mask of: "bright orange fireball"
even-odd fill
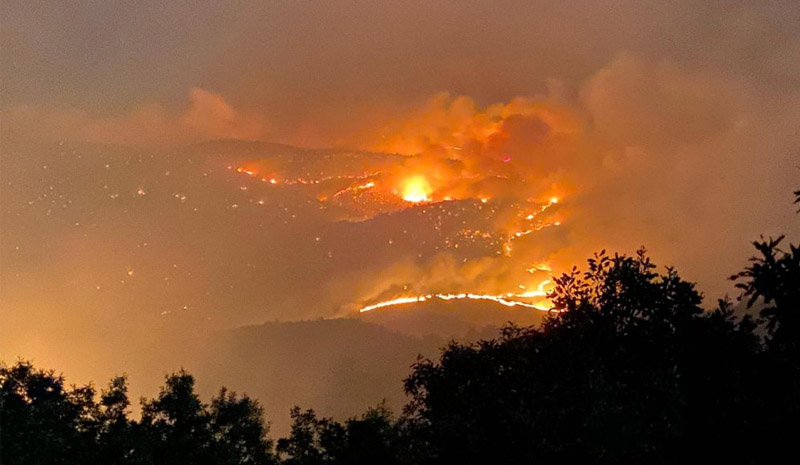
[[[417,203],[429,201],[432,190],[427,180],[421,176],[412,176],[404,181],[401,196],[407,202]]]

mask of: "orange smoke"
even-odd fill
[[[583,136],[585,123],[582,114],[575,109],[561,104],[518,97],[508,102],[481,107],[470,97],[454,97],[440,93],[419,109],[397,117],[356,141],[361,148],[375,152],[396,153],[408,156],[389,173],[391,186],[403,198],[410,189],[416,190],[412,196],[417,202],[432,197],[438,199],[509,199],[545,201],[552,196],[562,196],[572,192],[572,181],[564,175],[572,164],[579,162],[581,152],[586,147]],[[426,186],[415,185],[422,175]]]

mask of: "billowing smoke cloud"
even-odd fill
[[[451,97],[447,94],[440,94],[432,99],[423,108],[408,115],[397,115],[395,120],[378,129],[377,133],[359,144],[362,148],[378,151],[413,155],[406,163],[407,172],[427,174],[433,191],[442,196],[455,198],[472,197],[512,197],[525,200],[526,196],[544,198],[549,197],[542,187],[552,180],[553,174],[569,166],[577,156],[583,132],[584,122],[581,115],[569,107],[542,99],[516,98],[506,104],[495,104],[481,109],[473,99],[466,96]],[[523,187],[520,182],[534,187]]]
[[[760,218],[766,233],[792,229],[789,207],[780,212],[765,205],[788,205],[800,141],[791,126],[800,120],[795,104],[800,96],[796,91],[774,92],[746,78],[689,69],[667,60],[652,61],[623,52],[575,88],[566,92],[576,97],[565,101],[563,85],[555,86],[556,92],[533,98],[518,97],[508,102],[481,107],[470,97],[439,94],[420,107],[398,115],[370,133],[359,134],[361,148],[412,155],[398,169],[394,183],[401,186],[403,178],[423,173],[433,198],[507,198],[519,203],[556,196],[564,199],[557,213],[563,224],[556,238],[521,242],[520,254],[543,260],[545,254],[563,269],[581,261],[581,257],[603,247],[630,252],[640,245],[648,246],[668,264],[676,265],[714,296],[731,290],[724,277],[744,261],[747,239],[759,233],[758,223],[744,227],[743,218]],[[776,180],[783,190],[768,188],[766,179]]]
[[[2,109],[3,130],[6,137],[60,141],[77,141],[110,144],[124,144],[136,147],[163,148],[213,139],[232,138],[252,140],[262,138],[268,134],[267,119],[260,115],[238,112],[220,95],[198,88],[192,88],[189,93],[188,107],[182,112],[170,112],[162,103],[150,103],[138,106],[126,114],[106,116],[97,116],[84,109],[71,108],[65,109],[55,109],[34,105],[18,104]]]

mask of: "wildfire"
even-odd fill
[[[260,180],[264,183],[268,183],[274,185],[280,184],[289,185],[317,185],[328,181],[347,180],[363,180],[381,175],[382,171],[375,171],[373,172],[368,172],[356,175],[343,175],[323,176],[315,178],[305,177],[284,178],[280,179],[276,177],[261,177]],[[235,168],[235,172],[256,178],[259,176],[259,172],[254,168],[247,168],[239,166]],[[367,188],[374,187],[374,183],[370,182],[361,186],[357,186],[356,190]],[[228,166],[228,170],[234,170],[234,166]]]
[[[391,215],[422,204],[421,208],[410,210],[407,218],[427,218],[437,234],[419,243],[433,252],[416,254],[420,266],[426,266],[430,257],[441,254],[466,263],[476,259],[494,258],[474,265],[514,292],[499,294],[471,292],[437,293],[420,283],[420,295],[382,295],[395,298],[362,307],[360,312],[433,300],[483,300],[509,307],[553,311],[544,288],[550,281],[528,289],[505,273],[509,262],[531,273],[552,272],[546,263],[528,269],[518,262],[521,254],[535,245],[529,238],[545,229],[559,226],[565,218],[561,195],[569,192],[556,176],[558,165],[549,166],[559,157],[544,157],[536,154],[562,153],[573,148],[563,143],[580,130],[580,122],[569,117],[568,113],[523,99],[481,110],[470,100],[442,96],[429,109],[388,131],[389,137],[366,153],[343,154],[340,164],[328,156],[316,158],[311,166],[308,158],[288,156],[268,163],[255,161],[235,168],[236,172],[258,179],[277,189],[294,185],[293,192],[304,193],[319,202],[319,210],[355,221],[370,220],[381,214]],[[462,279],[457,290],[466,290]]]
[[[427,180],[422,176],[412,176],[404,181],[401,196],[406,202],[415,203],[428,202],[431,200],[430,195],[432,190]]]
[[[340,190],[335,193],[333,197],[337,197],[346,193],[353,192],[358,192],[364,190],[371,189],[375,187],[375,182],[371,181],[363,184],[353,185],[346,188]]]
[[[347,194],[355,195],[368,190],[383,191],[388,194],[393,194],[409,204],[434,203],[432,195],[434,190],[427,178],[421,174],[412,174],[404,177],[384,176],[384,172],[376,171],[366,171],[358,174],[330,176],[322,176],[315,178],[287,178],[265,177],[260,179],[266,183],[287,185],[296,184],[314,185],[333,180],[350,180],[352,183],[330,195],[320,195],[316,198],[322,203]],[[358,310],[362,313],[384,308],[429,301],[436,299],[444,301],[457,300],[477,300],[490,301],[508,307],[518,307],[543,311],[552,311],[552,305],[547,299],[548,292],[544,288],[551,282],[547,280],[538,285],[536,290],[526,291],[526,286],[518,286],[524,291],[499,294],[487,294],[471,292],[453,293],[431,293],[419,295],[403,296],[365,306]],[[504,238],[501,244],[505,256],[512,256],[512,246],[515,241],[550,226],[559,226],[560,222],[544,216],[548,210],[560,203],[560,199],[553,195],[542,202],[531,200],[517,204],[516,220],[512,223],[499,225],[498,233]],[[465,228],[459,237],[491,240],[494,234],[490,232]],[[253,167],[236,167],[235,171],[251,177],[260,177],[258,169]],[[478,210],[491,200],[483,194],[473,194],[473,198],[479,201]],[[549,266],[544,264],[525,269],[530,273],[542,271],[551,272]],[[447,201],[452,200],[450,196],[445,196],[440,200]],[[452,248],[459,248],[456,241]]]
[[[436,298],[444,301],[465,299],[476,300],[487,300],[495,302],[508,307],[512,307],[519,306],[544,311],[552,311],[551,307],[541,304],[534,304],[511,299],[517,295],[512,294],[512,298],[502,295],[491,295],[467,293],[459,294],[429,294],[421,296],[407,297],[403,297],[391,300],[381,302],[361,308],[359,312],[363,313],[381,308],[402,305],[411,303],[422,302]]]
[[[377,309],[414,303],[423,302],[434,299],[437,299],[445,301],[470,299],[468,300],[482,300],[491,301],[509,307],[514,307],[518,306],[543,311],[554,311],[550,303],[537,303],[527,302],[518,299],[546,298],[548,293],[544,288],[552,282],[550,280],[546,280],[539,284],[536,290],[519,293],[509,293],[497,295],[487,294],[466,293],[452,294],[439,293],[414,296],[401,297],[376,303],[362,307],[359,311],[361,313],[372,311]]]

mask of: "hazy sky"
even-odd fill
[[[673,265],[712,299],[732,290],[725,278],[744,266],[758,234],[798,233],[791,192],[800,187],[800,1],[512,1],[16,2],[3,0],[0,9],[0,316],[0,359],[28,356],[95,379],[160,356],[157,351],[176,330],[205,331],[261,322],[351,315],[363,304],[411,293],[478,291],[492,293],[518,292],[528,266],[547,262],[558,272],[603,247],[628,253],[645,244],[658,264]],[[551,226],[515,241],[512,255],[495,238],[521,224],[513,215],[544,205],[553,194],[562,200],[540,219]],[[395,193],[421,174],[433,199],[456,201],[406,209]],[[194,144],[229,137],[336,150],[304,151],[274,145]],[[325,180],[319,184],[269,184],[272,178]],[[404,157],[362,154],[355,150],[398,153]],[[238,173],[234,167],[252,167],[254,176]]]
[[[660,1],[436,1],[326,2],[290,1],[232,2],[4,2],[2,25],[3,105],[28,104],[82,109],[100,115],[118,115],[145,103],[160,102],[175,110],[186,105],[189,89],[199,87],[222,95],[237,108],[258,112],[274,123],[279,136],[303,123],[327,128],[365,106],[389,104],[407,105],[442,91],[468,95],[485,104],[544,93],[549,79],[562,80],[570,92],[625,51],[642,60],[671,62],[689,71],[751,81],[759,87],[786,91],[798,88],[798,47],[800,7],[793,1],[734,2]]]

